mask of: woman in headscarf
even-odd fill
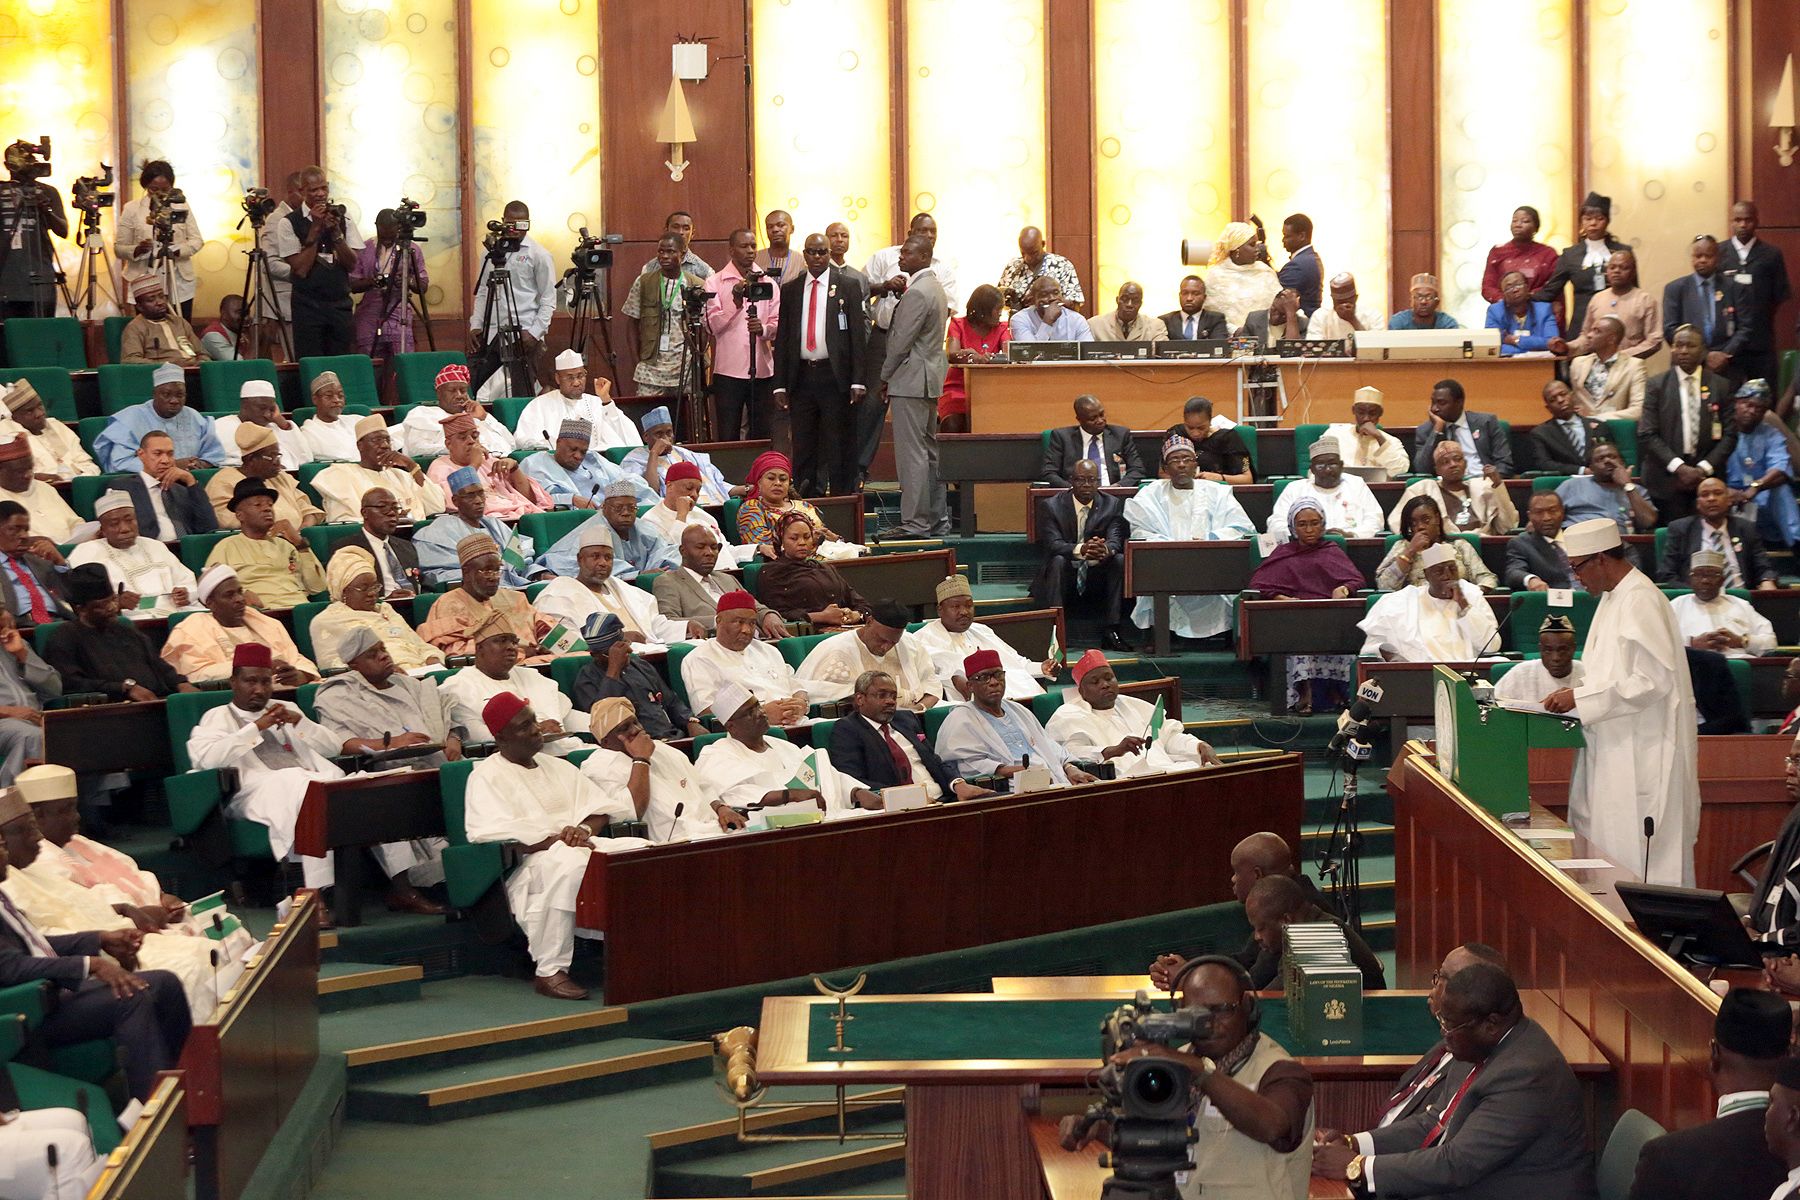
[[[1215,245],[1205,279],[1209,307],[1224,314],[1229,328],[1235,331],[1243,326],[1249,313],[1266,309],[1282,287],[1277,273],[1263,258],[1264,246],[1255,226],[1247,222],[1234,221],[1226,225]]]
[[[757,578],[757,597],[788,621],[807,621],[820,628],[836,628],[860,623],[869,611],[869,605],[835,568],[816,557],[812,521],[802,512],[790,512],[780,518],[776,527],[779,555],[763,567]]]
[[[774,559],[780,557],[777,528],[783,517],[792,514],[804,517],[811,525],[819,558],[834,560],[855,557],[864,552],[864,547],[842,539],[826,525],[816,508],[794,492],[791,463],[787,456],[770,450],[754,459],[746,480],[748,489],[737,513],[737,525],[741,544],[755,546],[764,557]]]
[[[1290,538],[1276,547],[1260,564],[1249,580],[1250,588],[1274,599],[1310,600],[1348,597],[1366,585],[1364,578],[1340,545],[1325,538],[1326,516],[1323,506],[1310,496],[1296,501],[1286,514]],[[1312,713],[1316,680],[1329,687],[1336,704],[1353,679],[1355,656],[1331,655],[1292,655],[1287,658],[1286,679],[1288,708],[1303,717]]]
[[[1459,578],[1487,590],[1498,588],[1498,579],[1481,559],[1474,546],[1461,537],[1452,537],[1446,528],[1438,502],[1429,495],[1416,495],[1402,506],[1400,512],[1400,539],[1391,547],[1376,572],[1376,587],[1382,591],[1395,591],[1424,582],[1423,552],[1433,544],[1447,543],[1456,556]]]
[[[326,567],[327,584],[332,603],[312,619],[310,633],[321,670],[343,669],[346,665],[337,652],[342,637],[352,627],[367,627],[379,636],[399,669],[408,672],[444,665],[444,652],[424,641],[387,602],[381,600],[380,581],[372,554],[359,547],[346,547],[335,552]]]

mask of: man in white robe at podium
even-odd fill
[[[1628,871],[1640,868],[1648,854],[1647,882],[1691,887],[1694,883],[1693,851],[1701,805],[1697,777],[1698,719],[1681,633],[1670,600],[1626,558],[1616,521],[1600,517],[1567,527],[1563,539],[1573,572],[1585,589],[1601,596],[1584,648],[1584,680],[1579,686],[1558,688],[1543,699],[1551,712],[1578,712],[1587,745],[1578,757],[1570,789],[1570,825],[1593,844],[1596,852]],[[1654,822],[1647,846],[1646,817]]]

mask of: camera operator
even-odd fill
[[[333,204],[327,174],[318,166],[309,166],[301,171],[301,198],[304,204],[276,224],[276,253],[291,266],[293,347],[296,358],[352,353],[354,338],[349,278],[364,240],[342,206]]]
[[[665,232],[659,241],[656,258],[632,285],[618,311],[628,320],[637,360],[633,375],[639,395],[677,396],[682,390],[686,354],[687,324],[684,318],[684,291],[704,287],[704,277],[694,272],[684,263],[684,244],[679,233]]]
[[[1313,1081],[1306,1069],[1292,1059],[1274,1039],[1258,1030],[1259,1014],[1247,973],[1231,959],[1207,957],[1193,959],[1176,974],[1183,1010],[1203,1009],[1212,1015],[1211,1035],[1180,1050],[1144,1041],[1123,1050],[1112,1059],[1119,1065],[1134,1058],[1156,1056],[1179,1061],[1195,1073],[1190,1120],[1198,1136],[1192,1148],[1194,1170],[1175,1176],[1184,1200],[1217,1195],[1239,1200],[1303,1200],[1308,1195],[1313,1119]],[[1063,1146],[1074,1151],[1079,1116],[1063,1120]],[[1087,1136],[1105,1136],[1098,1125]]]
[[[258,246],[263,251],[272,286],[269,292],[260,297],[256,320],[285,322],[291,319],[292,268],[279,251],[279,230],[287,225],[289,215],[303,208],[302,173],[297,171],[286,176],[286,197],[273,209],[265,220],[258,236]]]
[[[350,291],[361,294],[354,316],[355,352],[381,358],[414,351],[413,313],[409,296],[400,288],[401,251],[407,256],[406,272],[412,294],[424,295],[430,283],[421,249],[409,239],[401,244],[401,220],[395,209],[380,209],[375,220],[377,243],[365,244],[358,253],[350,280]]]
[[[184,195],[174,192],[175,172],[168,161],[155,159],[145,163],[138,178],[144,194],[124,205],[119,211],[114,236],[114,252],[119,260],[127,289],[147,273],[163,276],[170,305],[178,308],[183,318],[191,322],[197,286],[193,258],[202,249],[203,240]],[[166,214],[160,223],[167,226],[166,250],[159,250],[159,214]],[[164,269],[164,257],[172,263],[172,269]]]
[[[556,303],[557,270],[549,252],[529,236],[530,212],[524,201],[508,201],[502,213],[500,239],[516,243],[517,248],[505,254],[503,266],[508,273],[507,286],[512,299],[498,298],[495,323],[510,323],[516,311],[519,328],[518,340],[527,366],[533,362],[547,334]],[[501,251],[498,247],[482,259],[471,306],[469,349],[472,376],[477,391],[500,366],[499,338],[484,323],[487,317],[486,289],[489,272],[495,267],[493,256]],[[504,396],[518,394],[509,389],[497,394]],[[533,381],[538,377],[531,367]]]
[[[714,343],[713,385],[716,439],[721,440],[771,437],[777,453],[788,454],[788,424],[784,414],[776,414],[773,398],[773,345],[780,314],[780,297],[772,278],[755,265],[756,240],[752,229],[737,229],[729,239],[729,262],[705,282],[711,297],[705,315]],[[740,431],[748,408],[748,432]]]
[[[3,154],[10,181],[0,187],[0,231],[7,235],[10,251],[0,250],[5,262],[0,268],[0,319],[15,316],[52,316],[56,310],[56,258],[48,235],[70,236],[61,194],[44,180],[50,169],[48,145],[15,141]]]

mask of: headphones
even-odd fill
[[[1203,955],[1187,960],[1179,966],[1171,978],[1169,990],[1172,996],[1179,993],[1187,977],[1200,967],[1212,965],[1220,966],[1230,971],[1240,984],[1242,995],[1241,1008],[1245,1016],[1249,1032],[1254,1033],[1258,1031],[1262,1014],[1259,999],[1249,971],[1236,958],[1220,955]]]

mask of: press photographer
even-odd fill
[[[301,197],[304,207],[275,222],[277,254],[291,266],[293,351],[297,357],[347,354],[353,350],[354,336],[350,276],[364,241],[342,204],[332,203],[329,180],[322,168],[311,166],[301,172]]]
[[[780,297],[772,280],[755,263],[755,235],[751,229],[734,230],[729,241],[729,262],[704,283],[712,297],[705,317],[714,342],[714,436],[720,440],[771,437],[776,451],[786,455],[790,449],[786,414],[777,412],[773,397],[773,344],[780,317]]]
[[[169,161],[155,159],[144,163],[138,178],[144,194],[121,207],[114,232],[114,246],[128,294],[137,280],[151,274],[161,277],[169,302],[190,322],[197,288],[193,259],[204,243],[184,193],[175,187],[175,173]]]
[[[536,395],[536,374],[534,361],[547,334],[556,303],[557,270],[549,252],[529,236],[531,214],[525,202],[514,200],[505,205],[500,222],[489,222],[487,249],[475,285],[470,323],[469,354],[474,387],[480,397]],[[497,383],[490,389],[488,380],[505,364],[514,372],[510,387]]]
[[[415,350],[412,296],[424,297],[430,281],[416,232],[425,225],[426,215],[418,204],[404,197],[399,207],[379,210],[374,223],[378,242],[364,245],[357,256],[349,284],[352,292],[362,295],[355,312],[355,352],[382,358]]]
[[[1181,998],[1181,1013],[1210,1015],[1210,1025],[1181,1047],[1141,1039],[1109,1056],[1118,1073],[1106,1072],[1122,1086],[1132,1080],[1124,1074],[1137,1060],[1161,1059],[1192,1072],[1187,1118],[1193,1127],[1192,1168],[1174,1173],[1174,1193],[1150,1183],[1156,1176],[1155,1153],[1143,1152],[1148,1162],[1137,1161],[1137,1147],[1168,1140],[1138,1137],[1145,1130],[1128,1124],[1131,1137],[1115,1137],[1114,1123],[1131,1116],[1122,1090],[1097,1112],[1063,1120],[1063,1146],[1073,1151],[1092,1139],[1110,1143],[1115,1178],[1108,1181],[1105,1198],[1132,1196],[1229,1197],[1233,1200],[1303,1200],[1307,1196],[1313,1121],[1311,1076],[1271,1038],[1258,1030],[1260,1011],[1246,971],[1232,959],[1209,956],[1192,959],[1173,973],[1172,988]],[[1154,1097],[1141,1085],[1136,1089],[1140,1103]]]
[[[68,226],[61,195],[44,180],[52,171],[50,138],[44,137],[38,142],[14,141],[3,153],[9,179],[0,182],[0,318],[19,316],[53,316],[56,310],[57,262],[48,234],[68,237]]]
[[[635,280],[618,311],[629,320],[630,336],[637,349],[633,378],[638,395],[679,395],[683,390],[685,376],[693,374],[688,350],[690,329],[697,330],[707,299],[703,277],[683,267],[684,244],[678,233],[664,233],[659,241],[655,263]]]

